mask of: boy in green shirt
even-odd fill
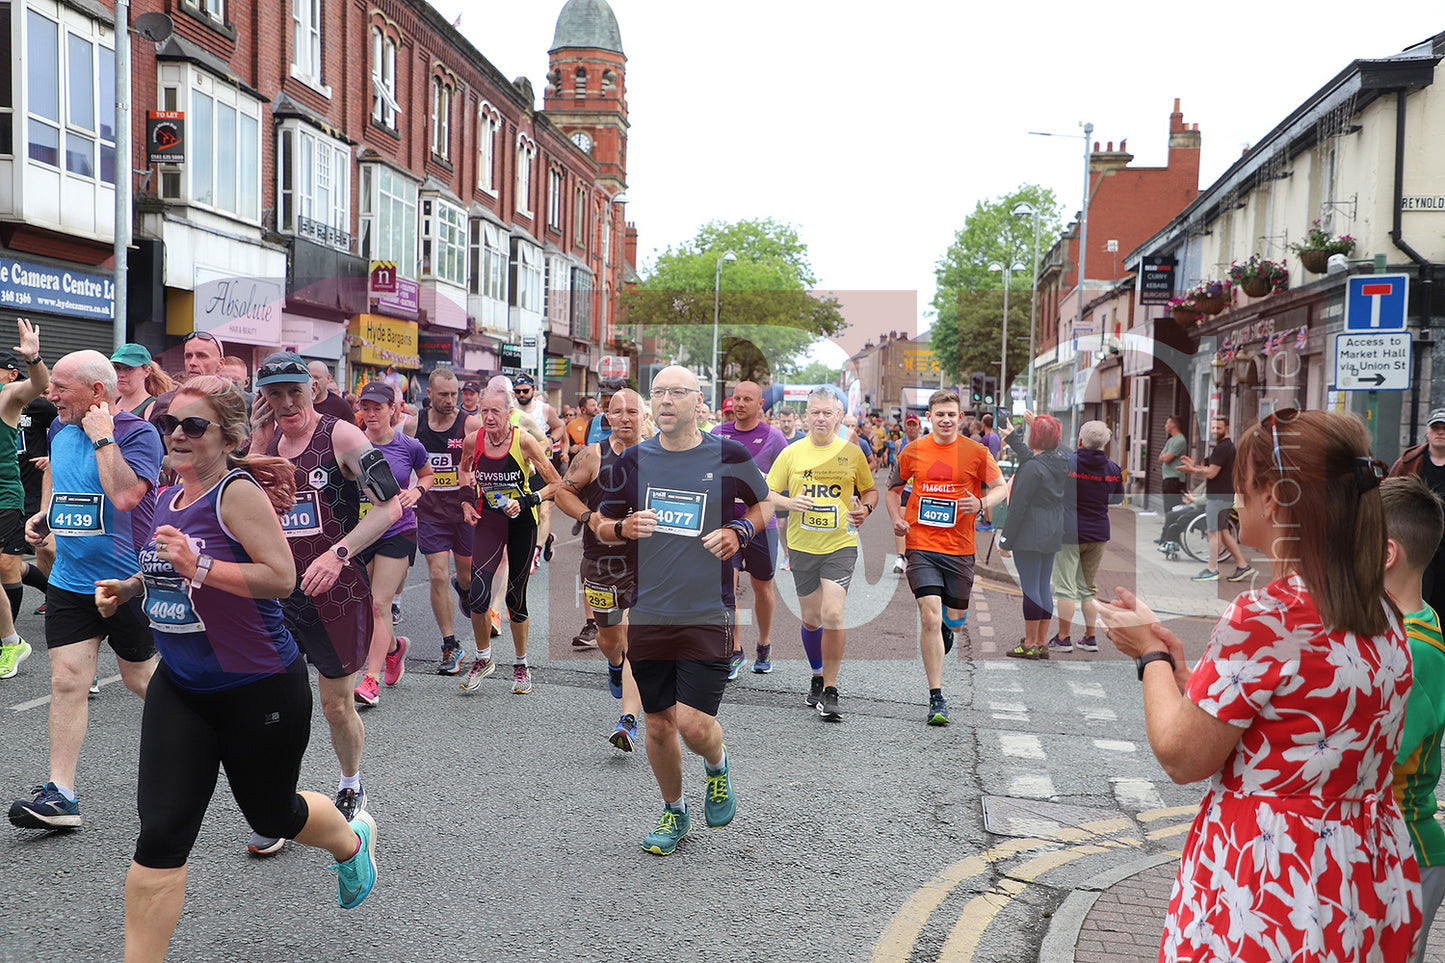
[[[1423,916],[1415,961],[1423,962],[1430,926],[1445,893],[1445,831],[1434,817],[1438,807],[1435,793],[1442,769],[1441,746],[1445,728],[1445,645],[1438,616],[1422,599],[1421,577],[1440,543],[1445,517],[1440,500],[1416,474],[1388,479],[1381,485],[1389,538],[1386,559],[1385,588],[1404,614],[1413,666],[1413,682],[1406,707],[1400,749],[1393,768],[1393,792],[1406,822],[1420,869]]]

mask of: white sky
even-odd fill
[[[1202,133],[1201,189],[1212,183],[1239,154],[1354,59],[1389,55],[1445,29],[1439,0],[1400,0],[1377,7],[1330,0],[1309,4],[1222,0],[1211,3],[1095,4],[1052,0],[984,4],[958,0],[896,0],[888,5],[845,0],[730,0],[726,3],[611,0],[628,60],[627,93],[630,114],[628,218],[639,226],[642,268],[665,247],[690,239],[707,220],[773,217],[798,226],[822,290],[915,290],[920,315],[933,297],[933,267],[976,202],[1033,181],[1055,189],[1069,219],[1079,206],[1083,177],[1083,140],[1028,136],[1030,130],[1078,134],[1081,121],[1092,121],[1099,144],[1127,138],[1137,166],[1163,165],[1173,98]],[[460,29],[507,77],[529,76],[541,105],[549,48],[563,0],[430,0],[449,20],[464,11]],[[899,317],[891,326],[914,333],[928,323],[919,317]]]

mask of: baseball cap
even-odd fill
[[[0,353],[0,369],[18,371],[23,370],[20,361],[11,352]]]
[[[463,391],[479,392],[481,389],[481,385],[475,381],[467,381],[462,384],[461,389]]]
[[[357,401],[371,401],[386,404],[392,404],[395,400],[395,389],[390,384],[380,381],[373,381],[362,387]]]
[[[1431,412],[1427,421],[1427,426],[1440,422],[1445,422],[1445,408],[1436,409]]]
[[[523,371],[512,378],[514,390],[520,387],[535,387],[536,382],[532,375]]]
[[[722,412],[728,412],[734,410],[734,398],[729,397],[724,400],[722,407]]]
[[[910,414],[904,419],[905,423],[920,423],[919,417],[915,414]]]
[[[305,383],[311,380],[310,372],[305,361],[298,354],[291,352],[277,352],[268,356],[257,369],[255,383],[259,387],[282,383]]]
[[[150,364],[152,357],[148,349],[139,343],[124,343],[117,348],[110,359],[112,363],[129,367],[142,367]]]

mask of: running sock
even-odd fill
[[[485,649],[479,649],[477,657],[483,660],[487,660],[491,658],[491,648],[489,644]]]
[[[523,656],[514,660],[514,666],[528,667],[528,661],[526,656]]]
[[[728,761],[725,747],[723,753],[723,757],[719,764],[715,767],[704,759],[707,774],[713,776],[719,775],[726,770]]]
[[[815,675],[821,673],[823,666],[821,649],[822,635],[822,627],[810,628],[805,623],[801,629],[802,642],[813,673]]]
[[[444,649],[460,648],[454,635],[443,636],[442,643],[443,650]]]
[[[18,582],[11,584],[3,584],[3,588],[11,609],[12,615],[18,614],[23,600],[23,583]]]
[[[665,807],[670,810],[677,813],[683,813],[687,810],[685,798],[685,793],[673,801],[665,801]]]
[[[931,697],[937,697],[942,695],[942,691],[941,687],[939,688],[930,688],[929,692]]]
[[[18,631],[0,639],[0,645],[10,646],[13,645],[17,645],[22,641]]]
[[[43,592],[47,590],[49,585],[47,577],[39,567],[27,562],[20,581],[25,585]]]
[[[361,781],[358,773],[352,776],[342,775],[339,781],[338,792],[348,789],[359,793],[361,789]]]
[[[74,791],[69,787],[57,784],[54,784],[57,790],[67,801],[72,802],[76,801],[77,797]]]

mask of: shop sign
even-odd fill
[[[423,367],[433,367],[439,365],[453,365],[454,359],[455,337],[449,335],[419,334],[418,339],[418,353]]]
[[[1140,303],[1146,305],[1166,305],[1174,296],[1177,261],[1171,257],[1143,258],[1141,263],[1139,287],[1140,293]]]
[[[630,374],[630,358],[626,356],[602,356],[599,360],[598,374],[601,379],[627,379]]]
[[[420,367],[418,335],[415,323],[395,320],[372,314],[361,314],[351,323],[349,332],[352,340],[352,360],[359,363],[382,367],[393,366],[412,369]]]
[[[498,349],[500,365],[505,368],[521,368],[521,345],[514,343],[502,343]]]
[[[1122,365],[1117,364],[1098,368],[1101,396],[1101,400],[1119,400],[1122,396]]]
[[[938,374],[940,370],[938,361],[931,348],[927,346],[905,346],[904,351],[903,364],[904,372],[912,374]]]
[[[149,164],[169,164],[177,165],[185,163],[185,116],[183,112],[173,111],[148,111],[146,122],[146,141]]]
[[[549,357],[545,359],[544,376],[546,380],[563,380],[571,375],[571,359],[564,357]]]
[[[210,332],[222,341],[272,347],[282,343],[281,318],[285,295],[285,281],[280,279],[230,277],[212,269],[197,266],[195,274],[196,282],[194,293],[193,330]]]
[[[420,286],[418,282],[397,276],[393,262],[371,262],[372,268],[369,277],[369,292],[374,310],[379,313],[394,317],[417,319],[420,311]],[[383,267],[379,270],[377,265],[391,265],[390,269]]]
[[[12,310],[41,312],[111,322],[114,311],[114,286],[112,278],[102,275],[68,270],[0,257],[0,305]]]
[[[370,263],[370,290],[373,295],[385,293],[393,294],[397,291],[397,262],[374,260]]]

